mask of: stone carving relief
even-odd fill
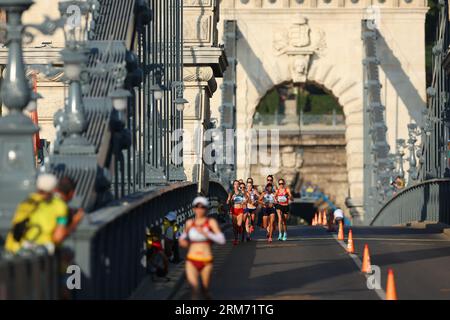
[[[273,36],[273,46],[276,56],[280,56],[287,55],[289,60],[289,65],[293,81],[296,82],[305,82],[307,78],[310,63],[312,56],[316,55],[321,56],[326,48],[325,33],[320,29],[311,29],[306,18],[300,15],[296,22],[295,22],[289,26],[275,32]]]
[[[183,80],[186,82],[201,82],[205,81],[206,82],[210,80],[215,76],[211,67],[186,67],[182,70],[184,70],[184,75]]]
[[[190,17],[186,15],[185,20],[183,26],[183,34],[185,42],[210,42],[210,22],[211,18],[208,16],[204,17],[192,16]]]

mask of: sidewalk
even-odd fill
[[[170,280],[155,278],[154,282],[150,276],[146,277],[129,298],[131,300],[171,300],[185,283],[185,263],[184,260],[177,264],[169,264],[169,272],[167,276]],[[226,224],[221,225],[222,231],[225,232],[229,229],[230,225]],[[183,249],[180,253],[181,257],[185,258],[186,253]],[[215,245],[213,252],[216,247]]]
[[[185,265],[184,261],[177,264],[169,264],[169,272],[167,276],[169,278],[169,282],[165,279],[155,277],[154,282],[151,277],[152,276],[147,276],[138,287],[129,299],[132,300],[166,300],[171,299],[172,296],[176,294],[176,293],[183,284],[185,279],[184,273],[185,271]],[[184,254],[181,255],[184,257]]]

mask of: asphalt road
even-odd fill
[[[450,263],[450,240],[440,233],[426,229],[397,228],[353,227],[356,255],[349,256],[333,234],[328,233],[322,227],[290,227],[288,241],[269,244],[265,241],[264,231],[258,231],[254,241],[233,247],[229,241],[225,246],[215,248],[215,268],[211,290],[214,299],[347,299],[355,300],[362,299],[382,299],[388,268],[394,268],[398,299],[450,299],[450,274],[448,267]],[[371,263],[380,267],[382,289],[377,291],[368,289],[365,276],[359,272],[358,262],[362,257],[362,251],[365,243],[369,245],[371,253]],[[188,285],[184,285],[175,298],[188,300],[190,296]]]

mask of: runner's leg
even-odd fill
[[[202,286],[204,297],[206,300],[210,300],[211,298],[209,292],[209,291],[211,276],[213,268],[213,263],[208,263],[203,269],[200,274],[201,279],[202,283]]]
[[[200,298],[200,288],[199,277],[199,273],[197,269],[190,261],[186,261],[186,276],[187,280],[191,287],[192,293],[192,299],[195,300],[199,300]]]
[[[271,213],[269,219],[270,219],[269,226],[269,242],[271,242],[273,237],[273,232],[275,221],[274,222],[275,218],[275,214],[273,213]]]
[[[236,219],[237,219],[237,225],[238,235],[237,239],[239,239],[239,233],[243,232],[243,227],[242,229],[243,223],[243,215],[242,213],[238,215]]]
[[[278,240],[281,240],[283,236],[283,222],[281,209],[277,209],[276,212],[277,212],[278,224]]]

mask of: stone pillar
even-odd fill
[[[183,122],[184,134],[183,158],[185,172],[188,180],[199,183],[199,192],[207,194],[209,181],[209,169],[204,165],[203,156],[205,145],[203,137],[205,132],[210,126],[210,100],[217,88],[216,77],[222,77],[227,64],[223,49],[218,46],[218,37],[217,24],[219,20],[219,0],[183,0],[184,8],[183,12],[184,18],[183,26],[184,42],[184,75],[185,97],[189,102],[185,109]]]
[[[206,193],[208,181],[208,170],[206,169],[202,160],[205,145],[203,137],[205,132],[208,128],[210,121],[210,99],[217,88],[217,84],[211,67],[185,67],[184,71],[185,97],[189,102],[184,111],[184,139],[183,158],[185,171],[188,181],[199,182],[199,191]]]

